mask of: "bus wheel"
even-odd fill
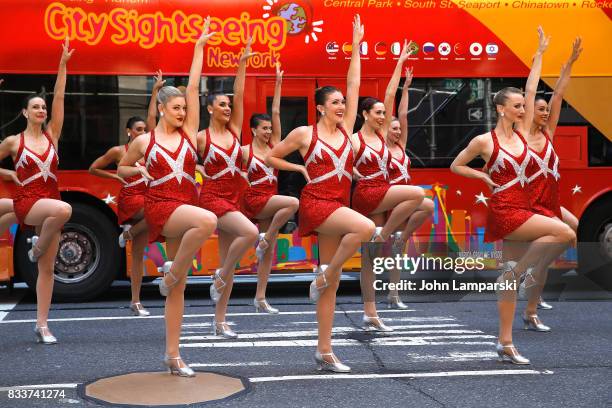
[[[111,220],[94,207],[80,203],[72,203],[72,215],[62,232],[58,252],[55,263],[55,279],[53,295],[53,300],[78,302],[91,300],[108,289],[117,276],[120,269],[122,256],[117,241],[118,230]],[[16,240],[16,264],[22,278],[32,290],[36,287],[37,267],[27,259],[27,251],[29,245],[25,241],[33,232],[21,232]]]
[[[612,290],[612,199],[608,198],[597,202],[587,209],[584,216],[580,221],[578,236],[578,264],[580,272],[594,281],[607,290]]]

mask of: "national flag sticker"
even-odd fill
[[[446,42],[443,42],[438,45],[438,51],[440,55],[444,56],[448,56],[451,52],[451,48],[450,44]]]
[[[493,43],[488,43],[485,48],[487,55],[492,56],[494,56],[498,54],[499,50],[499,48],[497,44]]]
[[[471,55],[476,56],[478,56],[483,52],[483,48],[481,44],[477,42],[475,42],[470,45],[470,51]]]
[[[399,56],[401,52],[402,48],[402,44],[401,46],[400,42],[393,42],[391,45],[391,53],[396,56]]]
[[[422,50],[424,54],[429,54],[434,52],[436,48],[435,45],[431,42],[426,42],[423,46]]]
[[[330,55],[336,55],[338,52],[340,47],[339,46],[337,42],[333,41],[326,43],[326,52]]]

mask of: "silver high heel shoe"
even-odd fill
[[[270,306],[265,298],[262,300],[254,299],[253,302],[255,309],[256,313],[262,312],[270,314],[278,314],[279,310]]]
[[[219,268],[218,270],[217,268],[212,278],[212,282],[209,290],[211,299],[215,305],[218,302],[221,296],[223,291],[222,290],[226,285],[225,283],[220,276],[221,268]],[[218,280],[221,282],[221,286],[218,289],[215,285],[215,281]]]
[[[218,336],[216,335],[220,335],[225,338],[230,339],[234,339],[238,337],[237,333],[232,330],[226,322],[216,322],[213,318],[213,322],[212,326],[213,330],[213,335]]]
[[[329,286],[326,279],[325,272],[328,266],[327,264],[323,264],[313,270],[316,274],[315,279],[311,282],[309,290],[309,299],[314,303],[318,302],[319,299],[324,290]],[[317,286],[317,278],[322,275],[323,281],[323,286]]]
[[[537,307],[538,309],[549,310],[553,309],[553,306],[549,304],[542,299],[542,297],[540,297]]]
[[[537,282],[532,274],[533,268],[527,268],[526,272],[525,272],[521,278],[521,281],[519,285],[518,294],[519,298],[523,299],[527,299],[529,295],[528,290],[537,284]]]
[[[37,342],[42,344],[49,345],[56,344],[57,342],[57,338],[52,335],[47,326],[36,326],[35,325],[34,332],[37,338]]]
[[[27,238],[26,242],[31,244],[31,248],[28,252],[28,256],[29,260],[33,263],[37,263],[39,256],[35,256],[34,253],[34,249],[36,246],[37,242],[39,238],[37,235],[33,235],[31,238]]]
[[[533,330],[539,332],[551,332],[551,327],[544,325],[537,315],[529,315],[523,314],[522,317],[524,325],[524,330]]]
[[[129,232],[132,226],[133,225],[127,224],[122,224],[121,227],[123,231],[120,234],[118,238],[118,244],[121,248],[125,248],[127,241],[132,239],[130,232]]]
[[[387,298],[387,303],[388,301],[387,307],[390,309],[408,309],[408,306],[404,303],[402,301],[398,294],[394,296],[388,295]]]
[[[521,355],[513,344],[503,345],[497,342],[496,349],[498,356],[498,361],[503,362],[507,361],[519,365],[529,365],[531,361]]]
[[[270,246],[269,242],[265,239],[265,233],[260,233],[258,239],[258,241],[256,249],[256,256],[258,260],[258,262],[261,262],[264,257]],[[262,247],[262,243],[264,243],[265,248]]]
[[[364,330],[368,331],[389,332],[395,331],[394,329],[384,324],[381,318],[377,316],[373,317],[367,316],[364,314],[362,320]]]
[[[404,252],[406,242],[402,240],[402,232],[397,232],[393,234],[392,235],[393,240],[392,249],[392,255],[394,256],[398,255],[402,255]]]
[[[178,281],[174,275],[170,271],[171,267],[173,263],[172,261],[166,261],[162,267],[158,268],[158,271],[163,273],[165,275],[161,279],[159,283],[159,290],[161,295],[165,297],[168,296],[170,290]],[[169,285],[166,284],[164,278],[166,275],[170,275],[173,278],[174,282],[173,284]]]
[[[317,371],[330,371],[340,373],[347,373],[351,371],[350,367],[340,362],[340,360],[332,353],[321,353],[317,350],[315,354],[315,360],[317,363]],[[322,356],[331,356],[331,362],[326,361]]]
[[[168,369],[171,375],[176,375],[182,377],[195,377],[195,372],[184,362],[180,356],[176,357],[170,357],[166,355],[164,358],[164,364]],[[176,361],[176,364],[172,363]]]
[[[132,311],[133,315],[141,317],[145,317],[150,315],[150,312],[146,309],[143,306],[140,302],[135,302],[137,303],[131,303],[130,306],[130,310]]]
[[[382,241],[382,235],[381,235],[383,228],[384,227],[375,227],[374,233],[370,239],[370,242],[376,242],[376,239],[380,238]]]

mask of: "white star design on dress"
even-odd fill
[[[463,195],[461,194],[463,193],[459,190],[456,190],[456,194],[459,196]]]
[[[108,193],[107,195],[103,200],[107,205],[110,204],[116,204],[115,197]]]
[[[479,192],[481,193],[477,195],[475,195],[476,200],[475,203],[482,203],[486,206],[488,206],[486,199],[487,201],[488,199],[488,197],[484,196],[483,192]]]
[[[574,195],[578,193],[582,193],[581,188],[582,187],[576,184],[572,189],[572,194]]]

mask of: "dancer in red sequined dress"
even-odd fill
[[[280,64],[277,64],[275,90],[272,105],[272,116],[265,114],[253,114],[250,120],[250,126],[253,136],[251,144],[242,146],[243,167],[247,169],[249,186],[244,193],[243,200],[245,215],[259,225],[259,241],[256,251],[258,262],[257,271],[258,279],[254,305],[256,310],[274,314],[278,313],[278,309],[271,307],[266,300],[266,289],[275,248],[270,244],[275,244],[279,230],[297,211],[299,204],[298,198],[278,194],[278,170],[268,167],[264,162],[265,158],[269,152],[281,139],[281,129],[280,110],[282,77],[283,73],[280,69]],[[304,166],[295,165],[298,172],[306,173]]]
[[[209,33],[210,18],[206,18],[202,34],[196,43],[188,83],[185,94],[175,87],[165,86],[160,89],[157,97],[160,120],[151,132],[140,136],[132,142],[127,153],[119,163],[118,174],[122,179],[142,175],[150,181],[145,195],[144,214],[149,230],[149,242],[165,240],[168,260],[161,269],[165,273],[159,284],[160,293],[166,297],[165,311],[166,331],[166,352],[164,363],[172,374],[191,378],[196,375],[181,358],[179,352],[179,340],[184,308],[184,292],[188,270],[192,265],[194,256],[214,230],[216,223],[215,215],[197,206],[197,195],[195,183],[195,168],[197,161],[195,145],[200,116],[199,91],[205,44],[214,33]],[[142,158],[145,162],[145,167],[136,165]]]
[[[572,65],[578,58],[582,50],[581,45],[581,39],[577,38],[573,43],[572,52],[567,62],[563,65],[549,105],[544,97],[537,96],[535,102],[535,110],[534,119],[529,133],[526,137],[532,158],[539,164],[539,170],[530,176],[529,183],[531,194],[531,204],[533,212],[562,220],[576,232],[578,228],[578,219],[569,211],[560,205],[559,188],[559,159],[554,149],[553,144],[554,133],[558,123],[565,90],[569,82]],[[541,296],[537,296],[537,308],[552,309],[550,305],[542,300]],[[527,309],[527,314],[535,315],[534,299],[532,296]]]
[[[144,214],[144,203],[148,180],[139,173],[124,180],[117,173],[103,170],[111,165],[117,165],[125,155],[132,141],[156,125],[157,95],[164,83],[160,70],[156,77],[149,106],[147,121],[137,116],[129,118],[126,125],[126,131],[129,141],[124,145],[114,146],[92,163],[89,169],[90,173],[100,177],[118,180],[122,185],[118,198],[118,221],[124,230],[119,236],[119,246],[124,248],[127,240],[132,240],[131,253],[131,296],[130,311],[137,316],[147,316],[151,314],[140,303],[140,291],[144,267],[143,261],[144,251],[148,241],[148,230]],[[137,165],[145,165],[142,160]]]
[[[353,146],[355,157],[355,169],[358,179],[352,198],[352,208],[373,220],[377,226],[374,242],[385,242],[413,213],[422,203],[425,194],[421,187],[401,184],[390,185],[389,166],[391,155],[386,143],[387,134],[391,123],[396,91],[401,77],[403,64],[410,55],[410,47],[406,40],[386,90],[384,103],[372,97],[365,98],[360,104],[360,112],[364,120],[362,127],[357,134],[353,135]],[[385,325],[377,313],[374,289],[374,276],[370,251],[366,251],[362,255],[362,268],[360,278],[364,308],[362,322],[366,330],[383,331],[388,332],[394,329]]]
[[[320,264],[317,276],[310,286],[310,299],[317,302],[318,344],[315,356],[319,369],[341,372],[347,372],[351,369],[339,361],[332,351],[331,339],[336,297],[342,266],[359,248],[361,243],[371,239],[376,226],[371,220],[348,207],[349,203],[353,163],[353,153],[348,133],[353,128],[357,113],[360,78],[360,65],[359,44],[365,32],[358,14],[353,21],[352,54],[347,79],[346,102],[340,89],[328,86],[318,89],[314,95],[320,119],[315,125],[296,128],[282,141],[272,149],[266,160],[267,164],[281,170],[294,170],[292,166],[282,158],[298,150],[304,159],[309,179],[308,183],[300,194],[299,226],[300,236],[318,234]]]
[[[534,101],[542,63],[542,55],[550,41],[539,27],[539,46],[534,58],[524,97],[518,88],[505,88],[496,93],[493,101],[496,106],[498,117],[497,125],[491,132],[475,137],[457,157],[450,167],[453,172],[466,177],[478,179],[486,183],[492,191],[488,204],[485,241],[503,240],[529,243],[528,249],[513,267],[507,262],[498,280],[499,340],[496,348],[500,360],[520,364],[530,364],[529,360],[519,354],[512,342],[512,326],[516,304],[516,292],[519,280],[523,274],[530,288],[539,284],[537,279],[553,260],[557,258],[575,239],[575,234],[567,225],[559,221],[533,212],[529,200],[528,176],[537,166],[528,153],[528,147],[522,135],[528,132],[534,116]],[[468,163],[480,155],[486,162],[486,172],[469,167]],[[533,266],[533,272],[526,273],[528,268]]]
[[[21,227],[34,227],[37,235],[31,238],[32,247],[28,253],[30,260],[37,263],[38,273],[36,286],[37,304],[37,322],[34,330],[38,341],[44,344],[55,344],[57,340],[48,329],[47,322],[52,295],[54,279],[54,268],[62,227],[71,218],[72,208],[68,203],[61,201],[58,188],[57,173],[59,159],[57,151],[64,120],[64,100],[67,72],[66,64],[75,50],[70,50],[68,38],[64,43],[54,90],[51,118],[47,125],[47,107],[43,95],[31,95],[26,98],[22,112],[27,122],[26,130],[17,135],[7,137],[0,145],[0,161],[10,155],[15,163],[15,173],[5,170],[17,185],[12,201],[13,216],[10,212],[3,212],[10,209],[9,199],[2,199],[2,227],[8,227],[7,222],[17,220]]]
[[[251,45],[252,39],[249,39],[240,60],[234,84],[233,108],[227,95],[214,93],[207,96],[207,108],[210,115],[209,127],[198,133],[197,147],[204,164],[199,168],[203,178],[199,201],[201,207],[213,212],[218,218],[218,243],[220,259],[220,267],[215,271],[210,289],[210,297],[216,305],[212,331],[227,338],[236,338],[236,334],[225,321],[226,311],[233,285],[233,278],[236,265],[250,247],[255,244],[258,236],[257,227],[241,212],[240,197],[245,182],[241,173],[242,159],[240,136],[243,119],[243,102],[247,60],[252,56]]]

